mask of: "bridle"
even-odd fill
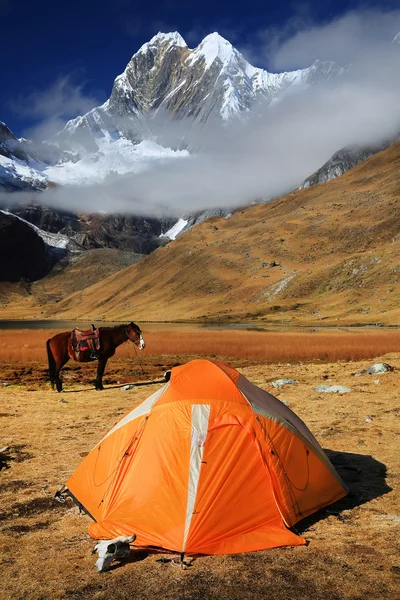
[[[135,341],[131,340],[130,336],[129,335],[129,330],[130,324],[125,327],[125,332],[127,339],[127,341],[131,341],[134,345],[139,347],[142,351],[145,347],[145,342],[141,332],[140,328],[138,328],[139,332],[139,337],[140,338]]]
[[[140,329],[140,328],[136,326],[139,331],[139,339],[134,342],[130,339],[129,334],[129,328],[131,324],[129,324],[125,329],[126,336],[128,341],[132,341],[137,361],[143,374],[143,375],[147,376],[140,361],[136,348],[137,345],[142,351],[144,349],[146,345]]]

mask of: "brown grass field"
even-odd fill
[[[95,392],[90,383],[96,365],[68,364],[64,374],[66,392],[60,396],[47,385],[44,342],[52,331],[0,332],[0,381],[9,385],[0,387],[0,447],[6,447],[4,468],[0,472],[0,600],[96,599],[187,600],[394,600],[400,596],[400,507],[398,491],[400,486],[399,417],[400,361],[399,334],[395,331],[289,333],[248,331],[208,331],[147,333],[148,349],[140,355],[146,376],[138,368],[132,346],[125,345],[109,363],[104,392]],[[256,384],[282,399],[307,423],[350,488],[352,495],[299,523],[298,530],[307,539],[307,546],[271,550],[238,555],[196,557],[192,567],[185,570],[156,562],[161,555],[144,549],[132,550],[130,560],[106,573],[97,575],[91,551],[94,542],[87,536],[88,516],[82,516],[70,501],[61,506],[52,497],[87,453],[119,418],[162,385],[160,378],[164,369],[203,354],[226,360]],[[375,361],[393,364],[395,371],[380,375],[351,376]],[[323,383],[349,385],[353,392],[341,395],[315,393],[314,386]],[[294,378],[298,384],[275,390],[270,382],[277,378]],[[128,381],[138,383],[131,391],[121,393],[119,386]]]
[[[315,330],[310,332],[266,331],[261,329],[235,330],[204,330],[198,329],[177,331],[165,329],[166,325],[159,331],[146,331],[145,323],[142,328],[148,347],[140,355],[142,359],[155,356],[197,355],[267,361],[288,360],[355,360],[372,357],[390,352],[400,351],[400,329],[386,330],[373,330],[369,329],[334,331]],[[52,330],[27,330],[0,330],[0,361],[4,362],[15,361],[19,362],[46,361],[45,342],[59,331]],[[134,350],[132,344],[124,344],[117,349],[117,358],[134,358]]]

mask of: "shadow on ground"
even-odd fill
[[[345,497],[301,521],[296,525],[296,529],[300,534],[305,532],[311,526],[332,514],[337,515],[339,519],[342,512],[356,507],[384,495],[393,489],[386,484],[386,466],[369,455],[332,451],[326,448],[325,451],[336,470],[348,488],[350,493]]]
[[[160,385],[165,383],[165,379],[158,379],[158,380],[138,382],[132,383],[125,383],[113,386],[107,385],[104,386],[104,390],[119,389],[132,384],[133,388],[154,385]],[[67,394],[83,392],[91,391],[96,389],[93,385],[92,387],[88,387],[77,389],[71,390],[67,390],[63,389],[62,394]],[[98,390],[99,392],[102,390]]]

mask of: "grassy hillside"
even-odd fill
[[[395,324],[400,316],[400,200],[400,143],[364,162],[342,177],[311,189],[297,191],[265,205],[258,205],[236,212],[230,219],[212,218],[166,246],[157,250],[140,262],[83,291],[71,295],[57,305],[57,314],[64,318],[91,317],[112,319],[166,320],[187,319],[263,319],[309,323],[323,321],[327,323],[372,323]],[[51,317],[54,311],[51,307],[46,314]]]
[[[310,324],[369,323],[398,324],[400,315],[400,200],[400,144],[396,144],[383,152],[372,157],[340,178],[307,190],[298,190],[270,203],[238,211],[230,219],[212,218],[135,264],[82,291],[73,292],[55,305],[48,304],[43,314],[48,317],[77,318],[159,320],[261,319],[271,321]]]
[[[76,256],[72,255],[60,261],[46,277],[33,283],[24,282],[16,283],[0,282],[0,318],[13,319],[43,317],[46,309],[51,306],[53,315],[57,317],[57,305],[62,299],[78,290],[82,290],[100,281],[141,259],[141,255],[130,252],[106,248],[99,249],[89,250]]]

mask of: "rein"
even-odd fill
[[[140,359],[136,348],[136,346],[134,343],[134,348],[136,356],[137,361],[140,367],[143,374],[143,375],[147,376],[147,374],[144,370]]]
[[[136,344],[137,343],[133,342],[132,341],[134,349],[137,361],[139,365],[143,375],[146,376],[148,375],[144,370],[140,359],[137,351]],[[129,337],[128,330],[128,325],[125,329],[125,332],[127,337],[127,341],[131,341]]]

